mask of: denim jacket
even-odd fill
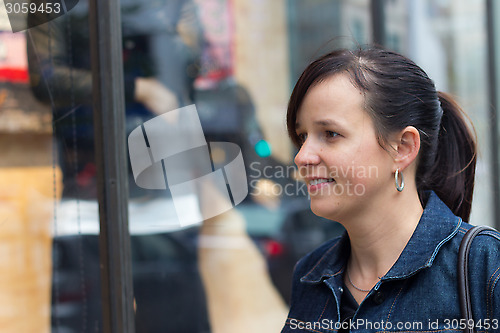
[[[473,325],[476,332],[500,332],[500,263],[500,233],[492,231],[484,231],[476,237],[472,245],[469,259],[470,270],[472,307],[474,323],[466,323],[462,320],[458,298],[457,265],[458,248],[465,232],[472,227],[453,214],[434,192],[430,192],[423,214],[412,236],[397,261],[372,289],[361,303],[350,323],[340,323],[339,309],[343,286],[343,274],[350,251],[350,243],[347,234],[326,243],[300,260],[295,268],[290,312],[282,332],[336,332],[341,328],[346,328],[352,332],[462,332],[465,325]]]

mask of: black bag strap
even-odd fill
[[[474,323],[472,313],[471,299],[469,287],[468,268],[469,254],[471,245],[474,237],[484,230],[496,230],[487,226],[477,226],[470,229],[464,236],[459,248],[458,263],[457,269],[458,271],[459,297],[462,318],[466,320],[466,327],[464,330],[465,333],[474,333],[474,328],[469,328],[469,323]]]

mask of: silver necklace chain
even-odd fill
[[[352,281],[349,274],[348,270],[346,269],[347,276],[350,283],[356,290],[363,292],[368,292],[372,289],[368,289],[368,290],[357,287]]]

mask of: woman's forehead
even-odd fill
[[[362,116],[362,114],[356,115],[357,111],[363,111],[364,99],[363,95],[351,82],[348,76],[344,75],[336,75],[325,79],[310,87],[297,113],[296,122],[296,127],[304,126],[306,122],[320,125],[327,123],[341,122],[344,118],[354,118]]]

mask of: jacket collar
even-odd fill
[[[431,266],[442,245],[452,238],[457,233],[462,221],[459,217],[455,216],[451,211],[439,198],[433,191],[430,191],[428,197],[423,213],[417,226],[412,236],[397,261],[385,276],[380,281],[406,278],[427,267]],[[333,242],[331,246],[317,262],[310,271],[301,277],[301,282],[310,283],[318,283],[325,279],[342,273],[350,253],[350,245],[349,238],[346,232],[337,241]]]

